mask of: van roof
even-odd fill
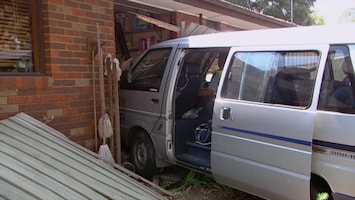
[[[162,45],[174,44],[179,43],[180,47],[198,48],[209,47],[219,47],[242,46],[253,46],[276,45],[318,44],[336,44],[355,43],[355,23],[351,23],[347,24],[328,25],[314,26],[295,27],[287,28],[266,29],[258,30],[238,31],[230,32],[222,32],[210,34],[192,36],[174,39],[159,43]]]

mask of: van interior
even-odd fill
[[[184,50],[185,55],[180,63],[180,71],[175,89],[175,129],[174,133],[175,149],[175,156],[177,160],[181,164],[209,172],[211,167],[210,165],[211,137],[211,126],[214,100],[219,80],[220,71],[223,67],[229,48],[209,48],[207,49],[190,49]]]

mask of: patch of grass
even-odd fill
[[[322,192],[322,193],[317,194],[317,199],[315,200],[328,200],[329,196],[330,195],[326,192]]]
[[[165,189],[171,190],[175,190],[177,192],[183,192],[190,189],[192,187],[198,187],[203,188],[203,189],[205,193],[209,193],[218,192],[219,195],[226,196],[233,196],[233,189],[221,184],[216,182],[211,175],[202,174],[192,170],[190,170],[184,179],[180,181],[171,184],[165,187]]]

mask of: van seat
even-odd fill
[[[198,95],[203,81],[203,77],[201,76],[202,70],[201,66],[199,64],[191,63],[185,63],[183,67],[179,82],[181,88],[180,94],[176,97],[175,108],[175,116],[180,119],[182,115],[189,110],[197,105],[199,96]]]
[[[311,98],[312,91],[312,87],[314,80],[310,78],[310,74],[312,71],[312,69],[294,68],[286,68],[281,71],[275,76],[275,83],[272,93],[271,99],[271,103],[295,106],[307,106]]]

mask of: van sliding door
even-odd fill
[[[309,199],[309,185],[311,170],[312,142],[316,106],[312,100],[315,89],[318,67],[321,62],[325,63],[325,58],[320,59],[329,46],[312,45],[312,48],[301,46],[274,47],[260,48],[233,48],[230,53],[225,66],[214,107],[211,160],[211,167],[213,175],[221,182],[265,198],[278,199]]]

